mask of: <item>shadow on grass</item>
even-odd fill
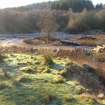
[[[55,94],[54,96],[52,91],[52,93],[48,91],[47,90],[47,86],[45,90],[45,87],[43,87],[43,83],[38,83],[35,85],[36,86],[32,88],[28,86],[28,83],[26,87],[26,83],[22,82],[19,82],[17,87],[17,85],[15,85],[15,88],[7,89],[9,90],[4,90],[3,95],[6,95],[3,97],[9,97],[7,98],[8,100],[6,101],[10,101],[14,103],[16,104],[14,105],[63,105],[61,98],[60,100]],[[8,105],[8,104],[9,103],[5,104]],[[30,82],[32,82],[31,80]]]
[[[72,97],[74,96],[69,96],[66,94],[71,94],[75,95],[76,94],[72,91],[75,91],[75,89],[70,87],[71,86],[64,83],[65,84],[56,84],[48,83],[44,81],[38,80],[34,80],[28,79],[28,77],[24,78],[22,78],[18,81],[14,82],[16,83],[13,82],[13,87],[4,89],[0,94],[2,96],[6,103],[5,105],[63,105],[65,104],[70,105],[70,104],[74,105],[78,105],[80,103],[77,98]],[[83,81],[83,79],[86,80],[86,77],[85,77],[87,72],[81,71],[81,73],[79,69],[74,69],[77,71],[69,71],[72,73],[68,73],[73,78],[68,78],[71,80],[75,79],[76,80],[80,81],[80,83],[84,86],[86,85],[80,80],[82,79]],[[90,77],[90,74],[87,78],[90,80],[92,78],[88,78]],[[82,77],[81,78],[81,79],[77,78],[76,76]],[[8,102],[15,103],[13,104],[8,104]],[[83,102],[81,103],[85,105],[85,102]],[[90,105],[95,105],[94,103]],[[84,73],[85,75],[83,78]],[[86,69],[85,71],[87,71]],[[92,83],[91,85],[93,85]]]
[[[0,69],[4,75],[5,77],[10,78],[11,76],[15,76],[16,74],[17,66],[15,65],[11,65],[7,63],[3,60],[1,60],[0,63]]]
[[[59,70],[63,70],[64,68],[65,67],[60,64],[58,64],[54,63],[48,66],[52,69]]]
[[[99,94],[101,92],[105,93],[105,87],[100,79],[100,76],[97,72],[96,74],[96,70],[90,66],[86,64],[83,64],[83,67],[81,67],[77,65],[71,65],[71,67],[67,69],[67,71],[64,75],[64,76],[67,80],[76,81],[77,81],[83,86],[90,91],[87,91],[94,94]]]

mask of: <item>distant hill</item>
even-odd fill
[[[41,2],[43,3],[38,3],[32,4],[25,6],[18,7],[14,8],[7,8],[4,10],[9,10],[22,11],[26,11],[37,10],[41,10],[51,8],[52,2]]]
[[[39,10],[47,9],[51,9],[54,3],[55,4],[59,2],[48,1],[50,2],[48,2],[36,3],[24,6],[17,7],[15,8],[16,7],[12,8],[7,8],[2,10],[9,10],[7,11],[12,10],[21,12],[22,10],[22,12],[26,11]],[[96,4],[98,5],[94,6],[93,10],[100,10],[105,9],[105,4]]]
[[[53,5],[57,5],[55,4],[59,2],[47,2],[32,4],[25,6],[18,7],[12,8],[1,9],[0,12],[0,33],[27,33],[36,32],[40,32],[40,30],[41,30],[39,25],[41,20],[41,14],[42,16],[45,11],[46,13],[46,10],[50,8],[50,9],[54,9],[54,16],[56,19],[57,24],[59,25],[59,29],[56,31],[67,32],[72,32],[76,33],[85,32],[93,30],[100,30],[105,31],[105,5],[101,4],[98,4],[95,6],[91,3],[87,3],[87,0],[85,6],[82,4],[82,8],[81,8],[81,4],[77,6],[79,0],[77,0],[74,4],[71,11],[70,4],[69,2],[68,4],[68,8],[70,8],[66,10],[64,9],[66,8],[62,9],[57,8],[55,11],[55,8],[52,8]],[[92,4],[92,6],[93,8],[90,9],[84,8],[86,7],[90,8],[91,6],[90,4]],[[83,1],[85,0],[81,0],[79,1]],[[66,7],[67,3],[66,5],[63,7]],[[73,1],[74,3],[74,0],[70,0]],[[77,8],[79,8],[80,6],[80,9]]]

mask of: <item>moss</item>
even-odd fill
[[[44,68],[46,69],[41,72],[42,73],[50,73],[51,72],[49,68]]]
[[[64,83],[65,81],[65,80],[62,76],[58,75],[57,74],[56,78],[53,79],[53,83]]]
[[[86,105],[98,105],[96,104],[102,105],[97,102],[96,101],[94,98],[86,96],[84,96],[80,97],[82,96],[78,97],[78,101],[79,100],[81,104],[85,102],[87,102]]]
[[[76,94],[81,94],[86,92],[86,89],[82,86],[75,86]]]
[[[2,81],[1,85],[0,94],[0,104],[3,105],[97,105],[97,102],[93,99],[90,97],[82,97],[81,95],[84,93],[86,93],[88,88],[79,81],[78,76],[82,78],[83,80],[85,77],[84,72],[84,68],[74,62],[71,62],[69,59],[65,58],[53,58],[54,64],[58,65],[57,66],[56,68],[55,65],[51,65],[51,67],[48,66],[50,65],[45,65],[44,62],[44,58],[42,55],[22,54],[6,54],[6,58],[4,60],[3,65],[1,65],[1,69],[2,68],[5,66],[6,68],[12,70],[8,73],[12,74],[12,73],[16,74],[12,76],[15,78],[9,80],[2,78],[0,78],[0,81]],[[94,75],[89,75],[89,79],[92,76],[93,79],[94,77],[95,73]],[[59,65],[63,67],[63,69],[59,69]],[[65,74],[68,75],[69,78],[66,77]],[[89,73],[90,72],[86,72],[87,76]],[[93,84],[91,85],[95,85],[91,82],[89,81],[88,82]],[[92,81],[96,83],[96,82],[94,79]],[[80,75],[81,73],[82,71],[82,76]],[[98,81],[98,80],[96,77],[95,79]],[[98,104],[101,105],[101,102]],[[8,88],[8,86],[10,87],[12,88]],[[70,74],[68,73],[69,71],[70,73]]]
[[[65,94],[63,98],[65,99],[63,100],[67,102],[74,103],[76,101],[74,97],[73,96],[69,94]]]
[[[23,72],[32,74],[36,73],[36,70],[31,67],[25,67],[20,69],[22,70],[20,71],[24,71]]]
[[[58,72],[58,75],[60,75],[64,76],[66,74],[66,70],[62,70]]]
[[[7,89],[8,89],[12,87],[8,85],[10,84],[3,83],[0,83],[0,90]]]
[[[29,78],[26,77],[22,77],[18,79],[17,82],[28,82],[33,81]]]

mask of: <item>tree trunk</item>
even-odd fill
[[[47,35],[47,39],[45,40],[47,40],[46,42],[48,45],[50,37],[50,33],[48,31]]]

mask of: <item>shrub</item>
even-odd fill
[[[44,55],[44,60],[46,61],[44,61],[46,65],[50,65],[54,64],[52,57],[48,54],[49,55]]]

